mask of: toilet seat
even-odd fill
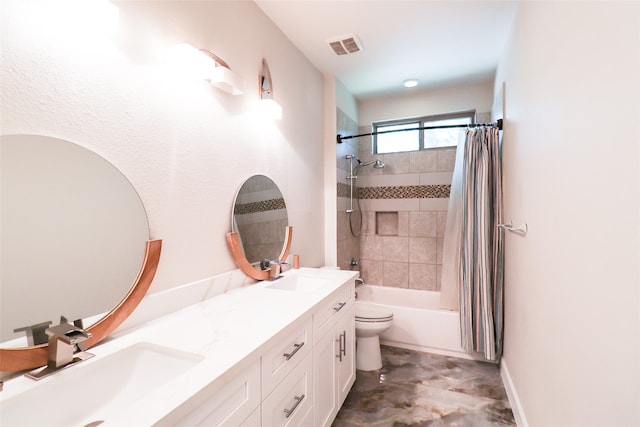
[[[393,313],[389,311],[374,305],[357,301],[356,304],[356,308],[355,319],[359,322],[370,323],[387,322],[393,320]]]
[[[392,321],[393,320],[393,316],[386,317],[382,318],[365,318],[356,316],[356,321],[366,323],[376,323]]]

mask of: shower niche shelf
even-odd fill
[[[376,235],[385,236],[398,236],[399,234],[398,229],[399,231],[399,217],[398,212],[393,212],[386,211],[382,212],[375,212],[375,229]]]

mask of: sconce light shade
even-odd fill
[[[173,47],[170,52],[170,57],[173,67],[181,74],[196,79],[210,80],[211,84],[215,87],[233,95],[238,95],[243,93],[243,85],[242,78],[236,74],[232,72],[228,64],[216,55],[209,51],[204,49],[198,49],[186,43],[182,43]]]
[[[210,80],[212,85],[217,88],[233,95],[239,95],[243,93],[243,82],[240,76],[232,72],[229,68],[220,65],[214,68]]]
[[[260,87],[259,90],[260,100],[259,102],[260,106],[259,108],[262,115],[269,118],[278,120],[282,118],[282,108],[273,98],[273,90],[270,72],[268,65],[264,58],[262,61],[262,69],[259,78],[259,83]]]

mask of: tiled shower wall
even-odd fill
[[[372,156],[371,137],[362,137],[348,149],[357,148],[356,155],[364,162],[380,157],[385,164],[385,169],[374,169],[370,166],[359,169],[357,184],[363,218],[362,232],[359,239],[351,237],[347,215],[344,211],[348,205],[348,162],[338,155],[338,258],[340,267],[348,269],[351,256],[359,261],[360,273],[367,283],[388,286],[440,291],[443,241],[456,148],[446,148]],[[489,114],[477,114],[477,122],[489,121]],[[372,132],[370,127],[361,127],[356,133]],[[347,193],[341,192],[341,182],[346,185]],[[338,111],[338,125],[342,124],[340,111]],[[352,135],[357,131],[345,127]],[[359,245],[359,251],[354,248],[355,244]]]
[[[380,156],[386,165],[384,169],[363,168],[359,173],[360,195],[364,221],[360,243],[360,265],[361,273],[367,283],[398,287],[438,291],[440,287],[442,253],[451,179],[455,158],[455,148],[446,148],[407,153],[387,154]],[[371,158],[370,141],[361,142],[359,158]]]

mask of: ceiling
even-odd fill
[[[421,82],[415,90],[492,78],[508,35],[518,0],[502,1],[415,0],[411,1],[397,0],[256,0],[257,4],[321,72],[334,74],[357,99],[409,91],[401,83],[406,79],[417,79]],[[328,45],[327,39],[355,32],[364,48],[356,53],[338,56]]]

